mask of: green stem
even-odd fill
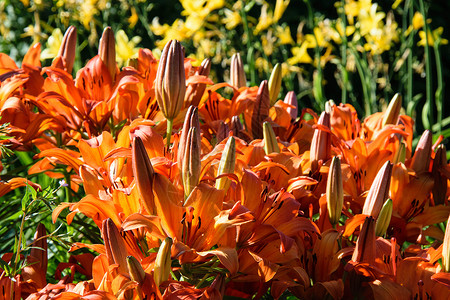
[[[433,46],[435,55],[436,62],[437,84],[437,88],[435,94],[435,100],[437,112],[437,116],[438,132],[441,133],[442,129],[442,121],[443,99],[443,83],[442,72],[441,59],[439,49],[439,45],[442,39],[438,38],[435,42]]]
[[[243,25],[244,26],[244,30],[247,36],[247,42],[246,40],[248,52],[247,53],[247,62],[249,70],[250,78],[250,84],[251,86],[256,85],[256,76],[255,61],[254,48],[252,44],[253,36],[251,31],[248,25],[247,15],[245,9],[245,2],[242,2],[242,7],[240,11]]]
[[[425,43],[424,47],[425,51],[425,56],[426,64],[425,62],[426,82],[426,101],[428,104],[428,110],[429,110],[427,122],[424,122],[424,126],[426,126],[426,129],[430,129],[431,125],[429,124],[434,124],[434,110],[432,102],[432,98],[431,91],[432,87],[431,76],[431,61],[429,48],[428,41],[428,30],[427,19],[424,6],[423,0],[419,0],[420,12],[422,15],[424,20]]]
[[[166,140],[166,144],[167,152],[169,151],[171,142],[171,138],[173,125],[173,119],[167,119],[167,125]]]

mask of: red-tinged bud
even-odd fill
[[[437,149],[433,163],[432,172],[434,179],[434,184],[432,192],[435,205],[444,204],[446,198],[447,192],[447,184],[448,178],[441,173],[441,169],[445,168],[447,164],[446,151],[446,147],[442,144],[437,147]]]
[[[280,91],[281,87],[282,79],[282,71],[281,64],[277,63],[272,71],[271,75],[269,79],[268,87],[269,89],[270,105],[273,106],[278,99],[278,95]]]
[[[243,126],[238,116],[233,116],[231,120],[231,130],[233,131],[233,135],[239,137],[240,134],[243,129]]]
[[[296,97],[295,92],[291,91],[287,93],[284,99],[284,101],[285,103],[290,105],[294,107],[292,108],[287,108],[287,111],[290,115],[292,120],[294,120],[297,118],[298,114],[298,102]]]
[[[366,215],[369,215],[377,219],[384,202],[388,198],[392,169],[393,165],[388,160],[378,172],[371,186],[365,201],[362,213]]]
[[[185,195],[187,198],[194,188],[198,185],[200,178],[201,169],[200,148],[200,140],[198,132],[197,134],[198,129],[195,127],[191,127],[189,130],[186,145],[187,146],[184,152],[184,155],[182,169],[182,177]]]
[[[264,122],[263,125],[263,132],[264,148],[265,152],[267,155],[274,152],[276,153],[280,153],[280,148],[279,148],[277,139],[273,129],[270,123],[268,122]]]
[[[108,25],[104,30],[101,38],[99,44],[99,49],[98,53],[101,60],[107,67],[109,73],[111,77],[111,81],[115,82],[116,70],[117,72],[116,59],[115,38],[112,29]]]
[[[365,220],[358,237],[351,261],[359,263],[368,263],[372,266],[375,262],[376,252],[376,247],[375,245],[376,241],[375,230],[375,221],[373,217],[369,216]]]
[[[342,176],[341,163],[339,157],[335,156],[332,160],[329,171],[327,181],[326,196],[327,202],[327,206],[330,222],[333,226],[338,224],[340,218],[343,205],[344,196],[343,191],[343,183]]]
[[[229,133],[229,129],[230,131],[228,124],[220,120],[219,123],[219,125],[216,136],[216,143],[219,143],[227,137],[228,137]]]
[[[172,239],[168,237],[161,244],[157,254],[154,269],[154,280],[157,287],[163,282],[168,280],[170,275],[171,267],[171,253]]]
[[[155,173],[148,155],[144,145],[140,137],[136,136],[133,140],[132,159],[132,167],[133,173],[138,190],[142,201],[141,202],[148,214],[152,215],[156,213],[153,190],[152,185]]]
[[[253,109],[251,123],[251,128],[252,134],[254,139],[263,139],[263,122],[267,119],[269,115],[270,103],[269,93],[267,79],[261,82],[259,87]]]
[[[184,50],[179,41],[175,40],[172,40],[167,43],[162,52],[158,67],[154,85],[155,89],[155,95],[160,109],[164,116],[169,120],[173,120],[178,114],[183,106],[186,90],[186,85],[184,65]]]
[[[231,136],[228,140],[222,153],[221,159],[218,167],[217,176],[224,174],[234,173],[235,170],[236,152],[235,138]],[[231,183],[230,178],[222,177],[217,180],[215,185],[216,189],[227,191]]]
[[[57,67],[63,69],[69,73],[72,73],[74,63],[75,59],[77,39],[77,30],[75,26],[70,26],[65,33],[62,42],[57,56],[52,64],[53,67]]]
[[[198,106],[200,102],[206,88],[206,84],[204,83],[196,83],[198,84],[194,84],[188,85],[188,86],[186,90],[185,103],[185,107],[187,107],[191,105],[196,106]],[[210,71],[211,67],[211,60],[209,59],[204,59],[201,64],[200,66],[195,73],[197,75],[209,76]]]
[[[239,53],[235,53],[232,57],[231,60],[230,73],[230,77],[231,85],[237,88],[245,87],[246,85],[246,77],[242,60]]]
[[[47,235],[45,226],[41,223],[39,223],[34,238],[34,242],[32,246],[33,247],[30,252],[30,256],[31,256],[37,259],[38,263],[37,263],[43,272],[43,274],[46,274],[48,262],[47,251],[47,240],[46,235]]]
[[[128,270],[131,279],[141,284],[144,282],[145,278],[145,272],[142,266],[136,258],[132,256],[127,256],[127,260],[126,258]]]
[[[450,216],[449,216],[446,227],[443,244],[442,250],[442,254],[443,268],[445,272],[450,272]]]
[[[321,165],[329,159],[331,155],[331,135],[330,133],[320,129],[315,129],[311,144],[310,152],[311,170],[312,174],[319,170]],[[324,126],[330,129],[330,113],[323,111],[318,121],[318,125]]]
[[[117,264],[119,272],[123,274],[128,274],[126,258],[127,258],[127,252],[125,243],[116,226],[112,220],[109,218],[104,220],[102,224],[102,236],[104,240],[106,253],[108,260],[109,264]]]
[[[186,151],[187,143],[187,139],[189,131],[190,128],[194,127],[198,129],[197,132],[199,140],[200,138],[200,126],[198,114],[198,108],[194,106],[190,106],[187,111],[185,117],[183,127],[181,131],[180,139],[179,144],[177,156],[177,160],[179,164],[179,169],[182,170],[183,159],[184,157],[184,152]]]
[[[425,130],[420,139],[418,143],[413,157],[410,166],[411,170],[412,169],[418,174],[429,171],[430,162],[431,158],[432,146],[432,134],[430,130]]]
[[[396,125],[400,114],[400,112],[402,105],[402,98],[400,94],[396,93],[390,102],[384,114],[382,124],[383,127],[388,124],[392,124]]]

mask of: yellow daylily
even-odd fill
[[[59,28],[57,28],[52,31],[52,35],[48,38],[47,44],[47,48],[44,49],[41,54],[41,59],[51,59],[55,58],[58,54],[62,43],[63,38],[63,34]]]
[[[135,46],[141,41],[141,37],[137,36],[133,37],[131,41],[123,30],[118,30],[115,36],[116,42],[116,59],[119,65],[119,66],[123,66],[131,57],[136,57],[139,49]]]
[[[425,46],[425,41],[427,38],[428,44],[429,46],[433,46],[436,41],[439,40],[441,45],[443,45],[448,44],[448,40],[446,39],[441,38],[443,31],[443,27],[440,27],[432,31],[428,30],[428,34],[425,34],[425,31],[419,31],[419,35],[421,39],[417,44],[419,46]]]

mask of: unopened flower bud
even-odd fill
[[[362,263],[368,263],[372,266],[375,262],[376,252],[376,247],[375,242],[376,244],[375,227],[375,222],[373,217],[369,216],[365,220],[363,224],[359,235],[356,244],[353,254],[351,261],[355,262]]]
[[[171,253],[172,239],[168,237],[161,244],[157,254],[154,269],[154,280],[157,287],[163,282],[168,280],[170,275],[171,267]]]
[[[433,163],[432,172],[434,179],[434,184],[432,192],[435,205],[444,204],[446,198],[447,190],[447,176],[443,176],[440,170],[444,168],[447,164],[446,151],[446,147],[442,144],[437,147],[437,149]]]
[[[298,114],[298,102],[296,97],[295,92],[291,91],[287,93],[284,99],[284,101],[285,103],[293,106],[293,108],[287,108],[287,111],[290,115],[292,120],[294,120],[297,118]]]
[[[365,201],[362,213],[366,215],[369,215],[375,218],[377,218],[379,214],[385,200],[388,196],[392,171],[392,164],[388,160],[381,168],[378,172],[371,186]]]
[[[206,84],[204,83],[195,83],[197,84],[192,84],[188,86],[186,90],[185,101],[185,107],[187,107],[191,105],[196,106],[198,106],[200,102],[206,88]],[[200,66],[195,73],[197,75],[209,76],[210,71],[211,67],[211,60],[207,58],[203,60]]]
[[[109,264],[117,264],[120,273],[127,274],[127,261],[126,263],[127,252],[125,243],[116,226],[112,220],[109,218],[102,221],[102,234],[105,244],[105,249]]]
[[[217,172],[217,176],[224,174],[234,173],[235,168],[236,154],[236,149],[235,140],[232,136],[228,139],[223,151]],[[226,193],[231,183],[230,179],[224,177],[220,177],[222,178],[217,179],[215,185],[216,189],[222,190]]]
[[[132,154],[132,168],[134,177],[142,203],[147,213],[152,215],[155,213],[155,209],[154,196],[152,186],[154,175],[154,170],[147,152],[143,143],[140,137],[136,136],[133,141]]]
[[[58,54],[52,64],[53,67],[57,67],[65,70],[69,73],[72,73],[74,63],[75,59],[77,39],[77,30],[75,26],[70,26],[66,31],[63,38]]]
[[[259,87],[253,109],[251,123],[251,131],[254,139],[263,139],[263,128],[262,124],[267,118],[269,114],[270,104],[270,100],[267,79],[261,82]]]
[[[269,79],[268,87],[269,89],[270,105],[273,106],[277,100],[279,92],[280,92],[282,80],[282,71],[281,64],[277,63],[272,71],[271,75]]]
[[[216,136],[216,142],[219,143],[227,137],[228,137],[229,133],[229,129],[230,131],[228,124],[220,120],[219,123],[219,125]]]
[[[388,124],[397,124],[397,123],[402,105],[402,98],[400,94],[398,93],[397,92],[391,100],[384,114],[382,124],[383,127]]]
[[[391,199],[388,199],[384,204],[381,210],[377,220],[376,222],[376,226],[375,233],[376,231],[376,236],[381,236],[381,237],[385,235],[390,223],[393,207],[393,203]]]
[[[442,260],[445,273],[446,272],[450,272],[450,216],[449,216],[446,227],[443,244],[442,251]]]
[[[264,122],[263,125],[263,130],[264,148],[265,152],[267,155],[274,152],[278,153],[280,152],[280,148],[279,148],[276,136],[270,123],[268,122]]]
[[[238,116],[233,116],[231,120],[231,130],[233,131],[233,135],[239,137],[241,130],[243,130],[243,126]]]
[[[414,170],[418,174],[425,172],[429,170],[432,148],[432,134],[430,130],[425,130],[420,139],[418,143],[413,157],[411,163],[410,168]]]
[[[311,172],[314,174],[320,167],[319,162],[323,163],[329,159],[331,155],[331,135],[330,133],[320,129],[315,129],[313,137],[311,143],[310,154],[311,168]],[[320,125],[330,128],[330,113],[323,111],[318,121],[318,125]]]
[[[186,89],[186,85],[184,65],[184,52],[180,42],[176,40],[172,40],[167,43],[162,52],[158,67],[154,85],[156,98],[160,109],[164,116],[169,120],[173,120],[178,114],[183,106]]]
[[[246,76],[244,70],[244,66],[241,58],[239,54],[240,53],[236,53],[232,56],[231,60],[230,73],[230,77],[231,85],[237,88],[245,87],[246,85]]]
[[[144,282],[145,276],[145,272],[142,266],[138,260],[135,257],[131,256],[127,256],[126,262],[127,261],[128,272],[132,280],[133,280],[141,284]]]
[[[332,160],[328,174],[326,192],[327,206],[330,222],[333,226],[337,224],[340,218],[343,205],[344,196],[343,191],[343,183],[342,176],[341,163],[339,157],[335,156]]]
[[[115,38],[112,30],[109,26],[104,29],[99,44],[99,49],[98,53],[101,60],[106,66],[111,77],[111,81],[114,83],[117,69],[116,62]]]
[[[200,147],[200,140],[197,131],[199,130],[195,127],[191,127],[189,130],[187,139],[186,144],[187,148],[185,149],[184,154],[182,169],[182,176],[185,194],[186,197],[189,196],[192,191],[199,182],[201,170]]]
[[[183,125],[181,132],[178,150],[177,156],[177,160],[179,164],[179,169],[182,170],[182,166],[184,157],[184,153],[187,148],[187,139],[190,128],[194,127],[198,129],[197,132],[199,140],[200,138],[200,126],[198,114],[198,108],[194,106],[190,106],[187,111],[185,117]]]

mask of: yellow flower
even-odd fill
[[[427,39],[428,37],[428,44],[429,46],[433,46],[435,42],[439,40],[441,45],[448,44],[448,40],[447,39],[443,39],[441,38],[443,31],[443,27],[439,27],[431,32],[428,29]],[[423,30],[418,32],[421,39],[418,43],[417,45],[420,46],[425,46],[425,42],[426,38],[425,32]]]
[[[222,23],[225,24],[226,29],[230,30],[234,28],[242,22],[242,21],[241,17],[238,11],[233,11],[229,9],[224,9],[225,16],[226,17],[222,19]]]
[[[276,35],[279,39],[280,44],[294,44],[294,40],[293,40],[289,26],[276,26]]]
[[[63,34],[59,28],[57,28],[52,31],[52,35],[48,38],[47,43],[47,47],[42,51],[41,55],[41,59],[51,59],[55,58],[58,54],[63,38]]]
[[[383,26],[382,20],[383,20],[385,16],[385,12],[377,12],[378,5],[376,4],[372,4],[369,11],[362,10],[358,17],[360,28],[360,33],[364,36],[368,34],[372,34],[372,31],[375,31]]]
[[[129,25],[130,28],[134,28],[136,24],[138,21],[138,15],[136,11],[135,7],[131,7],[131,15],[128,19]]]
[[[275,8],[273,14],[272,12],[268,13],[268,6],[269,6],[267,2],[264,2],[263,7],[262,5],[259,21],[254,31],[254,34],[258,36],[259,32],[266,29],[273,24],[277,23],[279,21],[283,14],[289,4],[290,0],[277,0],[276,3]]]
[[[115,35],[116,43],[116,59],[119,66],[123,66],[129,59],[137,55],[139,49],[135,46],[141,41],[141,37],[137,36],[133,37],[130,41],[126,34],[123,30],[119,30]]]
[[[415,13],[412,20],[412,24],[414,29],[417,30],[423,27],[424,25],[424,19],[422,14],[418,12],[415,12]]]
[[[300,63],[304,63],[308,64],[313,62],[312,58],[308,55],[307,49],[309,48],[308,43],[304,42],[305,43],[302,43],[300,47],[292,47],[291,51],[293,55],[293,57],[289,58],[287,62],[288,62],[289,65],[294,65]]]
[[[397,0],[393,3],[392,8],[392,9],[396,9],[403,1],[404,0]]]

